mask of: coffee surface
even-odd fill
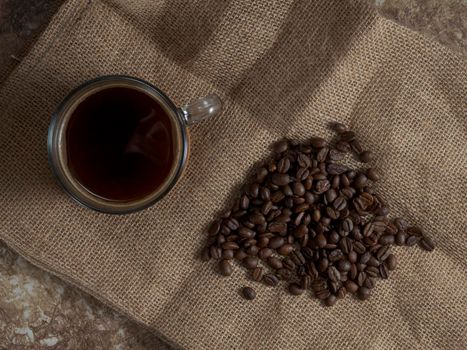
[[[112,87],[99,91],[86,98],[72,113],[66,132],[67,158],[68,165],[74,177],[91,192],[108,200],[129,201],[142,198],[154,192],[167,180],[175,160],[173,129],[170,117],[159,103],[153,98],[141,91],[125,87]]]

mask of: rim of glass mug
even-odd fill
[[[47,144],[49,163],[53,173],[60,184],[70,197],[83,206],[103,213],[116,214],[127,214],[148,208],[164,197],[173,187],[179,179],[187,162],[189,151],[189,135],[187,127],[207,117],[218,114],[221,109],[220,99],[215,95],[210,95],[191,104],[178,108],[160,89],[148,82],[138,78],[122,75],[106,75],[87,81],[71,91],[60,104],[52,117],[48,132]],[[173,165],[167,180],[150,194],[140,199],[129,201],[120,201],[107,199],[93,193],[75,179],[67,165],[66,144],[66,129],[71,115],[77,106],[88,97],[97,92],[107,88],[120,86],[135,89],[155,99],[170,117],[173,127],[177,158]]]

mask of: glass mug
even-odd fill
[[[84,206],[104,213],[121,214],[134,212],[148,207],[160,200],[176,183],[186,166],[189,154],[189,136],[188,127],[206,118],[220,114],[222,104],[219,98],[212,94],[179,108],[159,89],[147,82],[137,78],[125,76],[103,76],[85,83],[74,90],[66,97],[54,114],[48,132],[48,149],[49,161],[53,172],[61,185],[71,197]]]

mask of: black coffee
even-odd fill
[[[85,187],[94,194],[109,200],[128,201],[142,198],[152,193],[166,181],[175,160],[175,141],[173,135],[173,127],[170,117],[157,101],[141,91],[124,87],[112,87],[97,92],[88,97],[75,109],[70,118],[66,133],[67,158],[68,166],[76,179]]]

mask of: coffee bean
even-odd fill
[[[255,237],[256,233],[252,230],[246,227],[243,227],[239,229],[239,234],[241,237],[249,239]]]
[[[315,243],[317,244],[319,248],[324,248],[326,246],[327,242],[326,237],[325,238],[324,234],[321,233],[317,235],[315,239]]]
[[[374,168],[368,168],[366,172],[366,176],[372,181],[376,182],[379,181],[380,177],[380,175],[378,171]]]
[[[284,174],[288,172],[290,168],[290,161],[288,158],[284,157],[285,158],[280,159],[277,165],[277,171],[280,173]]]
[[[433,251],[435,247],[434,243],[431,238],[427,237],[428,236],[423,236],[419,242],[420,247],[427,251]]]
[[[255,290],[249,287],[243,287],[241,291],[243,296],[246,300],[251,300],[255,299],[256,295],[256,294]]]
[[[376,257],[378,260],[382,261],[386,260],[386,259],[390,254],[389,246],[384,246],[380,248],[379,248],[377,252]]]
[[[244,258],[242,262],[243,262],[244,266],[248,269],[252,269],[256,268],[258,264],[258,260],[256,257],[248,256],[245,258]]]
[[[218,234],[220,230],[221,226],[221,222],[220,221],[216,221],[212,223],[208,230],[208,234],[211,236],[214,236]]]
[[[328,257],[329,261],[334,263],[335,262],[341,259],[343,259],[344,256],[341,250],[339,249],[333,249],[328,255]]]
[[[346,271],[344,272],[350,271],[351,267],[351,263],[347,260],[340,260],[338,263],[337,267],[339,271]]]
[[[261,260],[265,260],[270,257],[273,253],[273,251],[271,249],[267,248],[263,248],[258,251],[258,256]]]
[[[381,278],[386,279],[388,278],[389,274],[389,270],[386,265],[387,264],[381,264],[379,267],[379,271]]]
[[[256,256],[258,254],[259,250],[258,246],[254,245],[249,246],[246,250],[246,253],[251,256]]]
[[[219,269],[220,273],[224,276],[229,276],[232,274],[233,270],[231,265],[229,261],[227,260],[221,260],[219,264]]]
[[[335,148],[339,151],[343,153],[347,153],[351,151],[351,147],[349,143],[341,140],[336,143]]]
[[[259,185],[258,183],[254,183],[250,185],[248,191],[248,195],[252,198],[257,198],[259,193]]]
[[[376,266],[376,267],[380,265],[380,263],[376,257],[372,256],[371,256],[367,263],[370,266]]]
[[[358,241],[353,243],[353,248],[358,254],[362,254],[364,253],[366,249],[364,245],[360,242],[359,243]]]
[[[299,295],[303,294],[305,290],[298,284],[296,283],[291,283],[293,284],[289,284],[289,290],[290,294],[295,295]]]
[[[258,282],[262,280],[263,275],[262,274],[263,268],[261,267],[257,267],[251,271],[251,277],[253,280]]]
[[[358,291],[358,295],[359,299],[363,300],[367,300],[370,297],[371,293],[370,289],[369,289],[365,287],[360,287]]]
[[[327,172],[332,175],[339,175],[344,173],[350,169],[346,166],[341,164],[335,163],[329,163],[327,167]]]
[[[273,174],[271,178],[272,182],[273,183],[279,186],[283,186],[287,185],[290,181],[290,178],[288,174],[284,174],[276,173],[277,174]]]
[[[326,143],[326,140],[320,137],[314,137],[310,138],[310,143],[313,147],[317,148],[321,148],[325,147]]]
[[[285,244],[283,245],[277,249],[277,252],[281,255],[288,255],[294,250],[294,246],[291,244]]]
[[[216,259],[216,260],[221,258],[222,254],[222,249],[213,245],[210,248],[210,254],[211,258]]]
[[[293,251],[290,255],[290,257],[295,264],[297,265],[301,265],[305,264],[306,261],[303,255],[300,251]]]
[[[233,241],[229,241],[222,244],[222,249],[234,250],[239,249],[239,245],[235,242]]]
[[[399,231],[403,231],[407,230],[408,226],[408,225],[407,221],[402,218],[396,218],[395,220],[394,218],[394,223]]]
[[[354,140],[356,135],[355,134],[353,131],[345,131],[341,133],[340,134],[339,136],[341,141],[349,142],[350,141]]]
[[[242,261],[245,258],[247,257],[247,253],[244,250],[240,249],[238,250],[236,250],[234,254],[235,259],[240,260],[238,261]]]
[[[379,275],[379,268],[375,266],[369,266],[367,267],[366,267],[365,271],[368,276],[374,277],[378,277]]]
[[[384,235],[379,239],[379,243],[383,245],[390,245],[394,244],[395,238],[393,235]]]
[[[317,194],[321,194],[325,192],[330,189],[331,186],[329,181],[327,180],[320,180],[316,182],[315,187],[315,191]]]
[[[357,140],[353,140],[349,142],[351,149],[355,154],[360,154],[363,150],[363,149],[359,141]]]
[[[344,283],[347,291],[352,294],[357,292],[357,291],[359,287],[356,283],[350,280],[348,280]]]
[[[284,245],[285,241],[283,237],[277,236],[272,238],[271,238],[269,242],[269,248],[276,249],[277,249],[283,245]]]
[[[415,236],[409,236],[406,240],[405,244],[408,246],[413,246],[419,242],[420,238],[421,237]]]
[[[353,182],[353,185],[357,188],[362,188],[367,184],[368,180],[368,178],[363,174],[359,174],[355,179]]]
[[[368,151],[364,151],[359,154],[359,160],[364,163],[368,163],[369,162],[373,159],[373,155],[372,152]]]
[[[268,226],[269,231],[275,233],[285,233],[287,230],[287,224],[282,222],[271,222]]]
[[[277,270],[277,273],[280,278],[285,281],[287,281],[291,280],[292,276],[292,271],[284,268]]]
[[[364,287],[368,288],[369,289],[373,289],[375,286],[375,280],[371,277],[367,277],[364,283]]]
[[[336,304],[337,300],[336,296],[332,295],[329,296],[329,297],[325,299],[325,305],[328,306],[332,306]]]
[[[357,283],[359,287],[363,286],[364,282],[367,277],[366,273],[362,271],[363,272],[359,272],[357,278]]]
[[[397,260],[395,256],[392,254],[391,253],[385,261],[385,264],[390,271],[394,270],[395,269],[397,264]]]
[[[350,218],[347,218],[341,223],[341,227],[343,231],[347,233],[353,230],[353,223],[351,219]]]
[[[262,167],[263,168],[259,168],[256,174],[256,179],[257,183],[263,183],[266,178],[268,174],[268,170],[266,168]]]
[[[298,165],[303,168],[309,168],[311,165],[311,161],[309,157],[306,154],[300,153],[297,158]]]
[[[331,122],[330,126],[332,129],[333,130],[339,134],[341,134],[347,131],[348,131],[348,129],[344,124],[336,122],[332,123]]]
[[[395,239],[395,243],[400,246],[405,245],[406,239],[406,237],[405,232],[401,231],[399,231],[396,235]]]
[[[223,250],[222,255],[222,259],[229,260],[233,259],[234,257],[234,250]]]
[[[276,286],[279,284],[279,280],[278,277],[272,274],[265,274],[262,279],[263,281],[266,285],[275,287]]]
[[[340,279],[340,274],[338,270],[333,266],[329,266],[327,270],[327,274],[329,279],[334,282],[338,282]]]
[[[283,268],[283,265],[281,259],[272,256],[268,258],[267,261],[270,267],[277,270]]]

